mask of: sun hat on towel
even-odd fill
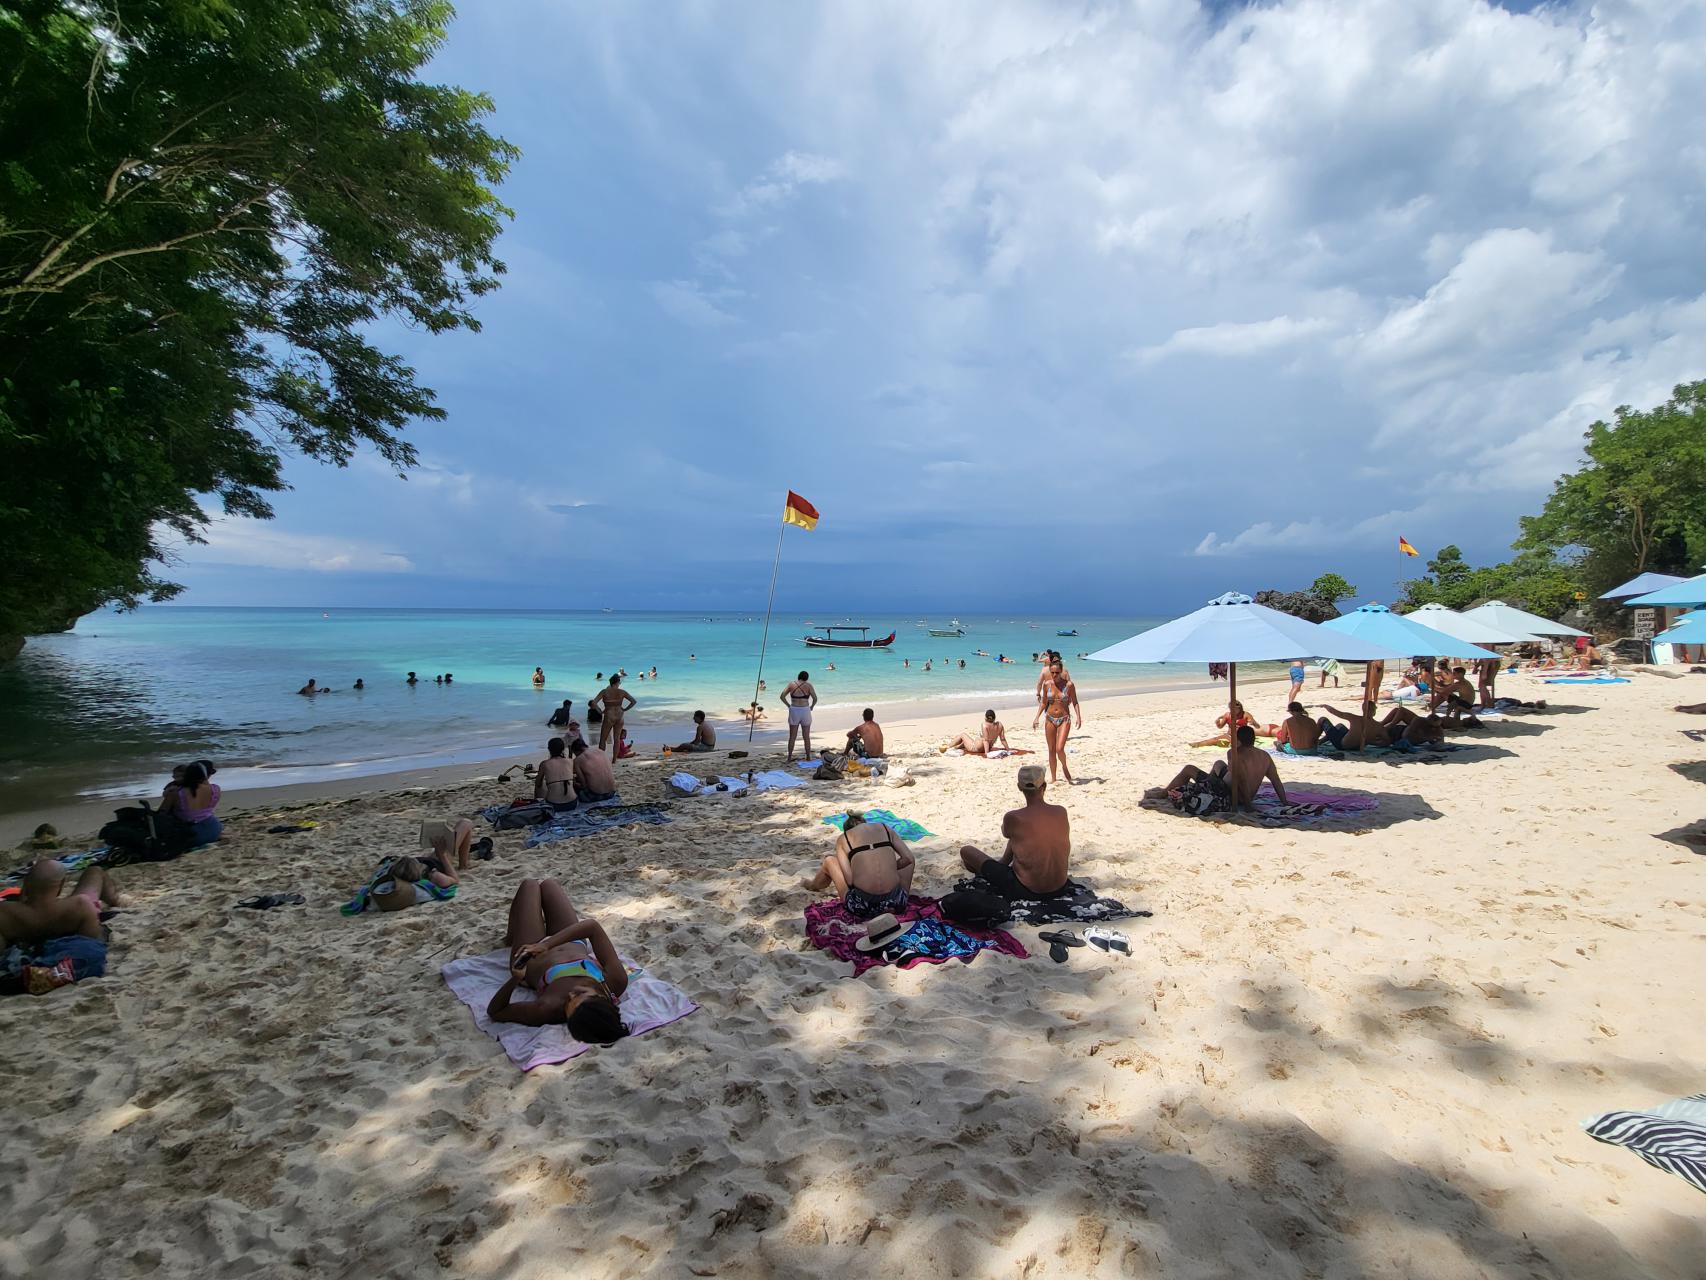
[[[911,925],[900,921],[890,912],[873,917],[868,923],[866,936],[856,941],[855,945],[858,950],[867,952],[882,950],[896,941],[910,929]]]

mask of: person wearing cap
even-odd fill
[[[968,844],[960,850],[964,867],[984,882],[997,895],[1008,899],[1048,897],[1060,892],[1067,885],[1070,848],[1069,814],[1064,807],[1046,802],[1047,773],[1041,765],[1025,765],[1018,770],[1017,785],[1026,803],[1004,815],[1002,833],[1007,841],[1005,853],[998,859]]]

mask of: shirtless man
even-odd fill
[[[705,712],[697,709],[692,715],[696,727],[694,739],[672,749],[678,752],[689,753],[701,753],[715,750],[716,738],[714,727],[708,723]]]
[[[607,687],[594,696],[593,703],[603,708],[598,747],[602,751],[613,736],[620,741],[620,732],[626,710],[636,705],[636,701],[631,694],[621,688],[621,677],[619,673],[611,675]]]
[[[812,711],[818,700],[817,692],[810,681],[808,671],[801,670],[796,679],[787,685],[781,697],[782,704],[788,709],[789,739],[786,760],[791,763],[794,758],[795,741],[803,734],[803,746],[804,756],[809,758],[811,754],[810,733]]]
[[[1433,713],[1423,716],[1405,707],[1396,707],[1382,720],[1389,736],[1395,742],[1400,739],[1414,746],[1444,744],[1446,723]]]
[[[1367,746],[1389,746],[1388,735],[1383,725],[1375,717],[1375,703],[1364,701],[1360,714],[1344,712],[1329,705],[1323,705],[1326,712],[1345,721],[1345,725],[1336,725],[1323,716],[1317,721],[1322,738],[1341,751],[1361,751]]]
[[[1294,751],[1303,752],[1313,750],[1320,742],[1321,730],[1319,723],[1308,715],[1305,708],[1301,703],[1294,701],[1287,706],[1287,717],[1279,726],[1275,738],[1276,745],[1290,745]]]
[[[1481,659],[1476,662],[1477,681],[1480,706],[1484,709],[1490,709],[1496,704],[1495,682],[1502,665],[1502,659]]]
[[[555,709],[547,722],[547,727],[554,728],[564,728],[573,723],[572,710],[572,700],[565,699],[559,708]]]
[[[940,753],[958,749],[969,755],[986,755],[998,745],[1003,749],[1012,750],[1005,736],[1004,726],[999,722],[993,709],[985,711],[984,722],[979,732],[966,731],[940,748]]]
[[[116,883],[103,866],[87,867],[69,896],[59,896],[68,871],[58,860],[42,859],[33,864],[21,883],[21,895],[13,901],[0,902],[0,941],[8,945],[74,935],[100,940],[104,937],[99,917],[102,908],[123,905]]]
[[[1244,725],[1237,729],[1238,750],[1234,753],[1229,749],[1227,761],[1217,761],[1208,772],[1187,763],[1166,787],[1149,789],[1145,798],[1158,799],[1180,790],[1186,783],[1205,780],[1218,780],[1226,788],[1228,800],[1232,808],[1249,808],[1265,780],[1271,784],[1280,803],[1287,803],[1287,797],[1271,755],[1255,746],[1256,736],[1252,726]]]
[[[534,798],[559,807],[573,807],[576,802],[574,761],[566,755],[567,745],[562,737],[553,737],[547,742],[548,757],[540,762],[535,774]]]
[[[1442,695],[1440,702],[1448,719],[1455,722],[1478,723],[1473,715],[1477,693],[1476,688],[1466,679],[1466,669],[1460,665],[1451,670],[1449,683],[1441,674]],[[1468,714],[1468,721],[1462,720]]]
[[[884,754],[884,739],[882,730],[875,720],[873,708],[865,708],[862,713],[862,722],[847,732],[847,749],[856,756],[867,758],[882,758]]]
[[[298,695],[303,696],[312,696],[320,691],[315,678],[309,678],[306,684],[297,691]]]
[[[1007,841],[1005,852],[999,860],[968,844],[959,851],[964,867],[985,882],[994,893],[1004,898],[1044,898],[1058,893],[1067,886],[1070,839],[1068,811],[1062,806],[1046,802],[1047,773],[1042,765],[1025,765],[1018,770],[1017,785],[1025,801],[1023,807],[1005,813],[1001,832]]]
[[[570,748],[573,762],[576,795],[580,801],[585,802],[607,799],[616,794],[616,783],[611,759],[601,750],[588,747],[583,743],[578,742]]]

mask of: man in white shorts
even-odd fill
[[[789,736],[787,762],[793,762],[796,738],[803,735],[803,750],[805,759],[811,756],[810,731],[812,711],[818,699],[816,691],[810,681],[808,672],[802,670],[795,681],[789,683],[783,693],[781,701],[788,710]]]

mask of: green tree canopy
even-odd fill
[[[1472,567],[1465,561],[1459,548],[1448,544],[1428,562],[1428,576],[1404,582],[1405,596],[1398,610],[1405,613],[1426,603],[1439,603],[1453,609],[1464,609],[1492,598],[1544,616],[1556,618],[1575,604],[1575,594],[1580,588],[1580,579],[1573,566],[1561,561],[1548,550],[1524,551],[1511,561],[1492,566]]]
[[[1340,575],[1329,572],[1318,577],[1310,587],[1310,594],[1335,604],[1342,599],[1354,597],[1359,593],[1357,587],[1349,583]]]
[[[417,78],[444,38],[451,8],[434,0],[140,0],[109,8],[81,0],[0,0],[0,388],[0,532],[10,560],[0,580],[0,647],[29,632],[59,628],[102,603],[167,598],[176,588],[154,575],[164,530],[193,539],[206,520],[197,496],[213,495],[226,512],[266,517],[286,451],[343,465],[365,444],[401,471],[416,455],[400,433],[412,419],[444,416],[409,366],[370,341],[374,322],[392,318],[430,332],[477,327],[470,308],[503,271],[493,246],[507,212],[493,193],[517,152],[480,124],[492,107],[485,97]]]
[[[1559,478],[1539,515],[1523,518],[1517,548],[1574,555],[1585,590],[1593,597],[1646,570],[1692,576],[1706,560],[1706,380],[1676,387],[1670,401],[1644,412],[1618,407],[1613,425],[1596,420],[1585,435],[1586,462],[1577,472]]]

